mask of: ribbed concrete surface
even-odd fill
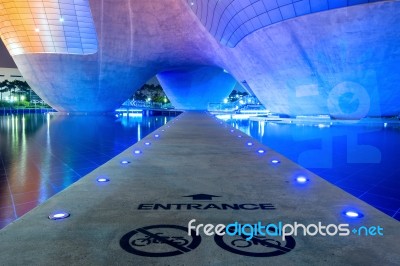
[[[91,173],[64,191],[58,194],[17,221],[0,231],[0,264],[7,265],[159,265],[332,265],[393,265],[399,262],[400,238],[399,223],[395,220],[305,170],[242,133],[230,129],[205,113],[185,113]],[[154,225],[172,225],[186,227],[191,219],[197,219],[196,223],[227,224],[237,221],[244,223],[276,223],[280,221],[287,223],[299,222],[305,224],[321,222],[327,224],[350,223],[349,229],[361,226],[380,226],[384,228],[384,236],[356,236],[352,234],[346,237],[294,236],[295,247],[276,238],[268,241],[269,245],[255,244],[248,248],[235,247],[243,252],[263,254],[281,251],[282,255],[263,257],[246,256],[232,253],[220,247],[212,236],[201,235],[201,243],[189,245],[182,238],[191,241],[186,232],[175,228],[141,228]],[[355,207],[364,213],[365,217],[357,220],[347,220],[340,213],[348,207]],[[66,210],[72,214],[67,220],[52,221],[46,218],[54,210]],[[300,173],[307,175],[311,182],[304,186],[296,185],[293,181],[294,175]],[[196,200],[186,196],[194,194],[209,194],[219,196],[210,200]],[[170,252],[179,255],[167,257],[156,257],[142,256],[143,252],[155,254]],[[273,204],[275,210],[246,210],[260,205]],[[240,210],[222,209],[222,204],[244,204]],[[95,180],[101,175],[106,175],[112,180],[108,183],[99,185]],[[171,210],[150,210],[157,202],[165,207],[172,203]],[[120,246],[122,241],[126,250],[142,251],[142,255],[129,253]],[[278,166],[269,163],[273,157],[282,161]],[[233,239],[225,235],[223,241],[229,246]],[[162,243],[160,236],[169,236],[167,243]],[[261,148],[267,149],[265,155],[255,152]],[[121,166],[120,161],[126,159],[132,163]],[[143,153],[136,155],[132,152],[139,148]],[[247,146],[246,141],[254,141],[254,146]],[[156,240],[147,240],[156,234]],[[152,142],[148,147],[144,142]],[[240,242],[239,246],[243,246],[245,242]],[[158,139],[153,134],[160,134]]]

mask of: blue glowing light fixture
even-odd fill
[[[306,177],[302,176],[298,176],[297,178],[296,176],[296,182],[302,184],[307,183],[309,181]]]
[[[271,163],[275,164],[279,164],[280,162],[280,161],[276,159],[272,159],[274,160],[271,160]]]
[[[131,161],[124,160],[123,159],[120,163],[124,165],[127,164],[131,163],[129,162]]]
[[[104,183],[104,182],[108,182],[111,180],[109,178],[103,177],[98,177],[97,180],[97,182]]]
[[[139,150],[134,150],[134,154],[140,154],[143,153]]]
[[[261,149],[260,148],[257,152],[260,154],[264,154],[265,152],[265,150]]]
[[[360,218],[364,216],[362,213],[354,210],[347,210],[349,211],[345,211],[344,214],[346,217],[355,219],[356,218]]]
[[[232,129],[229,131],[233,133],[234,131],[234,129]]]
[[[253,146],[253,143],[251,142],[247,142],[247,146]]]
[[[155,134],[154,136],[155,138],[159,138],[160,135],[159,134]]]
[[[144,143],[146,146],[150,146],[152,144],[150,142],[146,142]]]
[[[54,220],[58,220],[67,218],[71,215],[69,213],[65,212],[58,212],[54,213],[48,216],[49,219]]]
[[[160,131],[164,132],[166,130],[163,129]]]
[[[238,138],[242,138],[242,135],[238,135]]]

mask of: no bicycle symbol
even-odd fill
[[[162,257],[175,256],[189,252],[198,247],[201,241],[201,236],[196,236],[194,230],[190,237],[188,234],[188,228],[182,226],[172,225],[153,225],[134,230],[124,235],[120,241],[120,246],[127,252],[142,256],[153,257]]]
[[[214,238],[215,241],[218,246],[227,251],[237,254],[245,256],[258,257],[269,257],[283,255],[295,248],[296,243],[295,240],[292,236],[287,236],[284,242],[280,237],[262,236],[254,236],[250,239],[246,241],[246,236],[226,236],[228,235],[221,236],[215,235]],[[274,232],[275,230],[269,229],[270,232]]]
[[[133,230],[123,236],[120,241],[120,246],[127,252],[141,256],[154,257],[164,257],[180,255],[190,252],[199,246],[202,238],[195,233],[192,229],[191,236],[188,235],[188,228],[176,225],[154,225]],[[245,236],[230,236],[226,235],[222,236],[215,235],[214,240],[218,246],[225,250],[239,255],[255,257],[269,257],[283,255],[293,250],[296,244],[295,240],[292,236],[286,237],[286,241],[282,241],[281,237],[261,236],[255,236],[250,240],[246,240]]]

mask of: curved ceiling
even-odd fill
[[[0,0],[0,35],[11,55],[31,53],[51,53],[74,54],[91,54],[97,52],[98,45],[96,32],[88,0],[27,0],[12,1],[10,0]]]
[[[186,0],[192,10],[206,28],[220,43],[229,47],[234,47],[245,37],[255,31],[262,28],[285,20],[304,15],[333,9],[372,2],[384,1],[382,0]]]

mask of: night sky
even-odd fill
[[[5,47],[1,39],[0,40],[0,67],[11,68],[15,68],[16,66],[14,62],[9,53]]]

